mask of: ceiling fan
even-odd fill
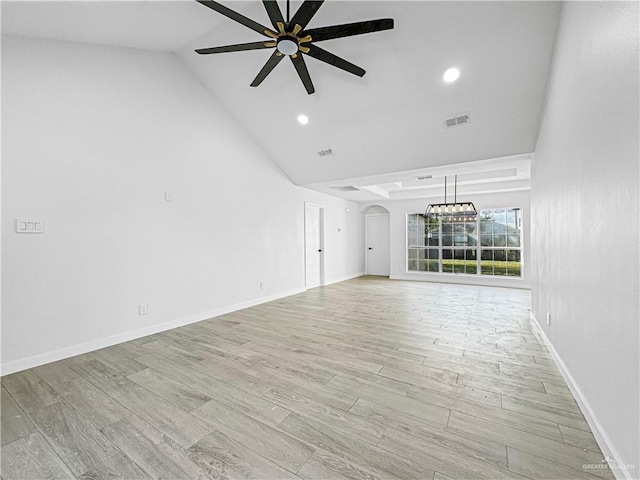
[[[209,54],[274,48],[274,51],[251,84],[252,88],[260,85],[269,74],[285,56],[289,56],[308,94],[313,94],[315,90],[302,54],[310,56],[360,77],[367,73],[363,69],[317,46],[314,42],[392,29],[394,25],[393,19],[382,19],[308,29],[306,27],[324,1],[305,0],[294,15],[290,19],[290,0],[286,2],[287,19],[285,20],[276,0],[262,0],[274,29],[268,28],[238,13],[215,1],[209,0],[197,0],[198,2],[227,17],[265,36],[269,40],[255,42],[199,49],[195,50],[198,54]]]

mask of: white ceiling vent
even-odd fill
[[[349,192],[358,191],[362,190],[359,187],[351,185],[347,186],[337,186],[329,187],[343,192]]]
[[[448,116],[443,119],[443,124],[445,128],[449,128],[470,123],[470,117],[468,112],[467,112],[457,114]]]
[[[317,154],[321,157],[329,156],[333,155],[333,152],[331,148],[325,148],[327,149],[322,149],[317,151]]]

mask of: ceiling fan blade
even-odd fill
[[[262,41],[260,42],[256,42],[223,46],[198,49],[195,50],[196,53],[201,54],[211,54],[231,52],[241,51],[254,50],[269,48],[273,48],[275,45],[272,43]]]
[[[315,91],[315,89],[312,82],[305,62],[301,54],[290,57],[303,84],[308,94],[313,94]]]
[[[266,27],[238,13],[219,3],[212,0],[197,0],[198,2],[223,15],[265,36],[272,36],[266,34],[265,31],[273,32]]]
[[[366,21],[347,24],[337,25],[306,30],[300,35],[310,35],[313,42],[364,34],[391,29],[394,28],[394,19],[379,19],[377,20]]]
[[[277,54],[280,52],[275,51],[271,56],[258,74],[253,81],[250,86],[255,87],[259,86],[263,81],[281,60],[285,56]]]
[[[311,56],[317,59],[353,74],[361,77],[365,75],[366,71],[363,69],[313,44],[308,45],[309,50],[306,54]]]
[[[283,24],[285,23],[282,13],[277,3],[277,0],[262,0],[268,15],[274,28],[278,29],[277,23],[280,22]]]
[[[304,29],[309,22],[323,3],[324,0],[320,1],[314,0],[305,0],[299,8],[291,19],[290,24],[293,26],[297,24]]]

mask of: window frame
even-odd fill
[[[405,272],[413,274],[425,274],[457,275],[500,279],[504,278],[518,280],[522,280],[524,276],[524,209],[520,207],[495,207],[491,208],[480,209],[479,212],[490,210],[503,210],[507,212],[511,210],[519,211],[517,222],[519,230],[519,246],[509,246],[508,234],[506,237],[504,246],[493,245],[489,246],[482,245],[481,219],[480,212],[474,221],[476,225],[476,240],[475,245],[443,245],[443,229],[438,227],[438,238],[437,245],[410,245],[409,216],[425,216],[420,213],[407,213],[405,220]],[[504,251],[507,259],[511,250],[519,253],[520,274],[515,275],[488,273],[482,273],[482,254],[486,251]],[[475,250],[476,262],[475,273],[444,271],[444,250],[458,251]],[[420,253],[415,254],[415,259],[410,258],[410,250],[418,251],[423,250],[437,250],[438,270],[420,270],[420,261],[427,259],[425,254],[421,259]],[[416,262],[414,271],[409,268],[412,261]],[[452,259],[455,259],[455,253],[452,253]],[[495,243],[495,238],[492,238],[492,243]],[[452,233],[452,238],[457,234]],[[491,253],[493,258],[495,253]]]

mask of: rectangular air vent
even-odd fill
[[[343,192],[349,192],[362,190],[360,188],[356,186],[351,185],[349,186],[337,186],[329,187]]]
[[[316,152],[321,157],[329,156],[333,155],[333,152],[331,148],[325,148],[327,149],[322,149]]]
[[[453,115],[448,116],[443,119],[443,124],[445,128],[449,128],[470,123],[470,117],[468,112],[464,112],[466,113],[461,113]]]

